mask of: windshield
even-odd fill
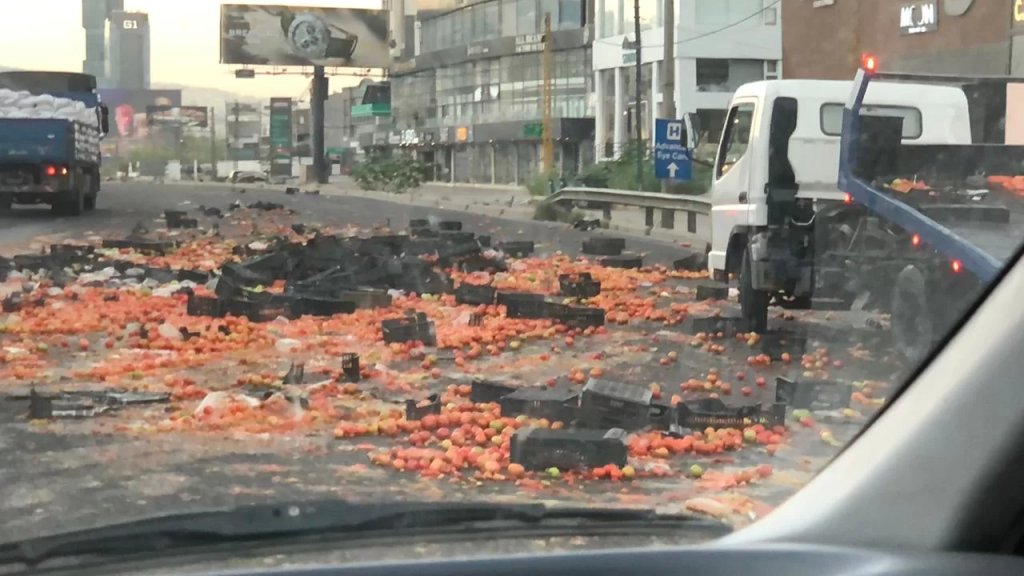
[[[0,542],[188,511],[302,500],[530,503],[593,508],[635,508],[716,518],[738,529],[769,514],[829,463],[914,376],[1014,260],[1024,234],[1024,81],[991,77],[1024,76],[1023,23],[1001,2],[815,2],[756,0],[527,0],[340,2],[225,4],[195,0],[37,0],[7,5],[0,27],[0,488]],[[861,99],[853,81],[862,66],[871,68]],[[889,72],[945,77],[886,77]]]

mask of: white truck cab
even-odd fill
[[[845,195],[837,189],[840,138],[844,106],[851,92],[851,81],[779,80],[750,83],[740,87],[732,98],[715,161],[712,188],[712,239],[707,265],[713,278],[726,281],[731,273],[740,279],[741,304],[744,292],[742,273],[745,255],[760,233],[775,229],[777,238],[786,228],[812,229],[816,214],[822,204],[841,203]],[[969,144],[972,139],[967,97],[959,86],[872,83],[866,96],[864,114],[901,117],[905,144]],[[782,274],[776,264],[774,274],[752,273],[749,281],[757,293],[756,316],[767,315],[759,311],[777,294],[785,294],[797,308],[809,306],[814,281],[812,265],[799,266],[794,270],[791,262]],[[764,322],[754,321],[755,330]],[[807,256],[797,259],[807,263]]]

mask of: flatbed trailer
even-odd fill
[[[1018,251],[1024,237],[1024,189],[1018,194],[994,185],[992,175],[1015,176],[1024,174],[1024,147],[992,143],[933,145],[905,144],[902,140],[902,122],[900,118],[863,115],[860,110],[871,81],[896,81],[959,84],[1024,81],[1010,78],[960,78],[948,76],[882,73],[862,68],[858,73],[843,114],[838,182],[840,190],[846,193],[846,203],[861,206],[904,245],[894,251],[900,256],[891,260],[901,269],[895,275],[891,304],[894,345],[907,356],[920,357],[944,335],[986,285],[994,281]]]

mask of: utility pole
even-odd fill
[[[661,117],[665,119],[675,119],[677,114],[674,98],[675,70],[675,23],[674,6],[675,0],[664,0],[663,18],[664,32],[664,53],[661,70],[662,98],[660,109]],[[662,191],[666,193],[671,190],[671,183],[663,180],[661,185]]]
[[[325,158],[325,103],[328,97],[328,80],[323,66],[314,66],[314,74],[311,95],[312,149],[313,163],[316,182],[322,184],[327,183],[328,179]]]
[[[233,170],[238,171],[238,153],[239,135],[240,109],[239,102],[236,100],[233,105],[234,117],[234,124],[232,133],[233,135],[233,140],[236,147],[235,151],[233,154]]]
[[[634,0],[634,26],[636,55],[635,70],[636,74],[635,89],[635,101],[634,118],[636,143],[635,148],[637,176],[637,190],[642,191],[643,169],[643,158],[642,133],[641,106],[642,72],[641,32],[640,17],[640,0]]]
[[[216,124],[215,107],[211,106],[209,109],[210,113],[208,120],[210,131],[211,142],[210,145],[210,156],[212,168],[212,176],[215,178],[219,176],[217,166],[216,128]]]
[[[552,81],[553,56],[551,32],[551,22],[550,13],[545,13],[544,24],[543,69],[542,104],[542,161],[543,173],[550,178],[554,178],[553,127],[553,100]]]

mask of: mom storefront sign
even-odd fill
[[[938,26],[938,8],[937,3],[935,0],[926,2],[918,2],[911,4],[905,4],[900,7],[900,32],[905,35],[931,32],[937,30]]]

